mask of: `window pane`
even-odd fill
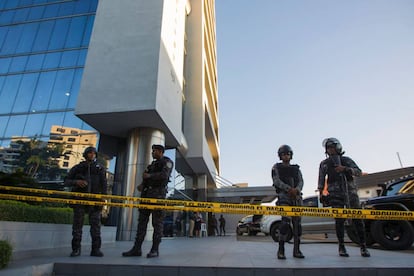
[[[74,70],[61,70],[63,71],[58,71],[56,78],[56,80],[51,99],[49,106],[49,110],[63,109],[67,107],[71,91],[71,87],[73,79],[74,74]]]
[[[46,6],[38,6],[30,9],[30,12],[28,17],[27,20],[33,20],[40,19],[42,18],[45,7]]]
[[[33,0],[20,0],[20,6],[27,6],[32,4]]]
[[[56,17],[58,14],[59,9],[59,5],[57,4],[53,5],[50,5],[46,6],[43,17],[45,18],[49,18]]]
[[[76,66],[77,61],[78,57],[79,51],[65,51],[67,52],[63,52],[62,55],[59,68],[60,67],[71,67]]]
[[[77,1],[76,4],[74,12],[76,14],[86,13],[89,12],[90,2],[91,1]]]
[[[74,7],[75,6],[74,2],[69,2],[67,3],[61,4],[60,7],[58,15],[60,16],[64,16],[71,15],[73,13]]]
[[[12,54],[15,52],[16,46],[18,43],[23,27],[22,25],[15,25],[17,26],[10,27],[9,31],[7,35],[2,48],[0,52],[0,54]]]
[[[83,40],[81,46],[88,46],[90,41],[93,25],[95,17],[96,16],[88,16],[88,17],[85,30],[84,33]]]
[[[73,112],[68,112],[65,119],[65,125],[66,127],[70,127],[75,128],[82,129],[84,122],[78,117],[73,114]]]
[[[4,1],[7,3],[5,4],[4,8],[9,9],[9,8],[13,8],[17,7],[18,1],[11,0],[7,1],[8,0]]]
[[[66,37],[70,22],[70,19],[66,18],[66,19],[57,20],[54,27],[50,42],[49,47],[50,50],[57,49],[62,49],[64,44],[65,44]]]
[[[67,48],[77,47],[81,46],[82,39],[83,35],[83,30],[84,30],[87,18],[88,17],[85,16],[81,17],[77,17],[72,19],[69,30],[65,46]]]
[[[45,55],[43,54],[39,54],[37,55],[33,55],[29,56],[28,63],[27,61],[26,69],[27,71],[36,70],[40,70],[42,67],[43,62]]]
[[[39,75],[39,73],[36,73],[32,74],[24,74],[21,83],[19,90],[12,112],[28,112],[29,110],[36,85]]]
[[[9,116],[0,116],[0,137],[3,137],[4,132],[6,128],[8,120],[9,120]]]
[[[23,28],[22,35],[16,50],[16,53],[21,53],[28,52],[32,49],[33,43],[35,39],[37,31],[38,23],[34,23],[36,24],[25,24]]]
[[[60,61],[62,52],[58,52],[56,53],[52,53],[46,54],[44,63],[43,65],[43,69],[47,69],[58,68]]]
[[[55,79],[56,75],[56,71],[51,71],[53,72],[45,72],[40,74],[39,80],[36,89],[33,101],[31,108],[30,107],[31,112],[43,111],[47,110]]]
[[[27,122],[25,128],[23,132],[23,136],[32,136],[41,135],[42,133],[42,131],[43,123],[46,117],[46,114],[30,114],[29,116],[28,114]]]
[[[1,97],[2,92],[1,92],[3,88],[3,86],[5,82],[6,77],[4,76],[0,76],[0,99]]]
[[[96,12],[98,3],[99,0],[91,0],[90,12]]]
[[[0,147],[5,147],[3,148],[9,147],[11,140],[9,139],[3,139],[5,140],[0,140]]]
[[[17,22],[21,22],[25,21],[28,15],[30,10],[27,7],[26,9],[22,9],[16,10],[15,15],[13,19],[14,24],[15,23]]]
[[[10,58],[0,58],[0,74],[4,74],[8,72],[9,71],[9,67],[11,63],[12,59]]]
[[[29,56],[22,56],[18,57],[14,57],[12,60],[10,67],[9,72],[22,72],[26,66],[27,61],[28,57]]]
[[[35,24],[39,24],[39,28],[35,39],[32,51],[38,51],[47,50],[52,32],[54,27],[55,21],[46,21],[48,22],[34,23]]]
[[[5,137],[22,136],[23,134],[23,129],[26,121],[27,115],[19,115],[15,116],[11,116],[7,127],[5,133]]]
[[[10,11],[5,11],[1,13],[0,20],[0,24],[3,25],[3,24],[7,24],[11,23],[15,13],[15,10],[8,10]]]
[[[22,75],[10,75],[12,76],[7,76],[0,96],[1,99],[0,104],[0,113],[2,114],[6,114],[11,112],[11,108],[15,99],[20,83],[20,82]]]
[[[68,107],[69,108],[75,108],[76,106],[78,96],[80,87],[81,80],[83,72],[83,69],[76,69],[72,85],[69,102]]]
[[[84,66],[86,61],[87,51],[88,50],[80,50],[78,59],[77,64],[79,66]]]
[[[6,27],[0,27],[0,48],[3,44],[5,39],[8,32],[8,28]],[[1,18],[1,14],[0,16]]]
[[[46,118],[42,132],[43,135],[49,135],[51,130],[51,127],[54,125],[62,126],[64,113],[62,112],[58,112],[60,113],[48,113],[46,116]]]

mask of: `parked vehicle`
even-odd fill
[[[378,243],[381,247],[391,250],[404,250],[409,248],[413,245],[414,239],[414,221],[402,220],[365,220],[366,236],[366,244],[369,246]],[[394,181],[378,186],[382,187],[381,196],[368,199],[361,200],[363,209],[391,210],[408,211],[414,211],[414,174],[411,174]],[[325,233],[326,235],[329,233],[335,234],[335,222],[333,218],[312,217],[302,216],[302,229],[303,234]],[[279,229],[281,221],[281,216],[273,215],[266,215],[262,217],[260,228],[263,233],[271,235],[274,241],[278,242],[279,238]],[[352,226],[352,220],[346,221],[346,232],[348,237],[355,243],[359,243],[358,235]],[[303,200],[304,206],[322,208],[317,195],[308,197]],[[288,235],[289,241],[292,237],[292,229],[290,228]]]
[[[259,231],[260,233],[260,221],[262,217],[262,215],[249,215],[245,217],[244,217],[238,222],[236,230],[237,235],[242,235],[246,232],[249,236],[256,235]]]
[[[335,233],[335,222],[332,218],[320,217],[302,216],[302,230],[303,234],[323,234],[328,235],[328,233]],[[264,215],[261,220],[260,227],[261,232],[271,235],[272,239],[276,242],[280,241],[279,240],[279,230],[281,223],[281,215]],[[303,206],[310,207],[318,207],[322,208],[322,204],[321,204],[317,195],[303,198]],[[293,237],[293,233],[292,228],[289,228],[288,235],[288,241]]]
[[[365,224],[367,232],[367,236],[371,238],[373,243],[376,242],[385,249],[394,250],[404,250],[410,248],[414,241],[414,221],[402,220],[365,220]],[[389,210],[410,211],[414,211],[414,174],[411,174],[390,183],[379,185],[382,189],[381,196],[367,200],[363,205],[365,209]]]

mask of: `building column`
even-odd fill
[[[207,177],[204,173],[203,175],[197,175],[196,181],[197,187],[197,201],[207,201]]]
[[[130,196],[139,197],[141,192],[138,192],[137,187],[142,181],[142,175],[146,168],[152,161],[152,150],[151,145],[156,144],[165,145],[165,137],[163,132],[159,130],[150,128],[138,128],[131,131],[127,139],[127,152],[124,176],[124,186],[125,196]],[[118,235],[117,239],[125,241],[134,239],[136,234],[138,219],[138,208],[123,208],[120,217],[120,222],[118,225]],[[153,229],[151,221],[149,221],[147,231],[146,239],[151,240]]]

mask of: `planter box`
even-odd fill
[[[20,222],[0,221],[0,239],[9,241],[13,247],[13,257],[25,257],[25,255],[30,256],[34,253],[44,252],[52,250],[66,249],[71,247],[72,233],[72,225],[68,224],[57,224],[35,223]],[[101,226],[101,233],[102,243],[111,243],[116,241],[116,227],[112,226]],[[91,242],[91,240],[89,231],[90,225],[83,226],[82,247],[89,250]]]

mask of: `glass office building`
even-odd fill
[[[98,0],[0,0],[0,157],[0,171],[10,172],[10,161],[18,158],[21,151],[15,141],[37,141],[37,145],[46,145],[54,142],[64,141],[71,148],[80,143],[84,143],[84,147],[78,147],[77,151],[81,152],[86,145],[95,145],[97,134],[95,130],[74,115],[74,111],[94,21]],[[94,134],[96,138],[83,140],[81,136]],[[68,167],[70,162],[64,162]],[[68,136],[64,139],[60,136]]]

